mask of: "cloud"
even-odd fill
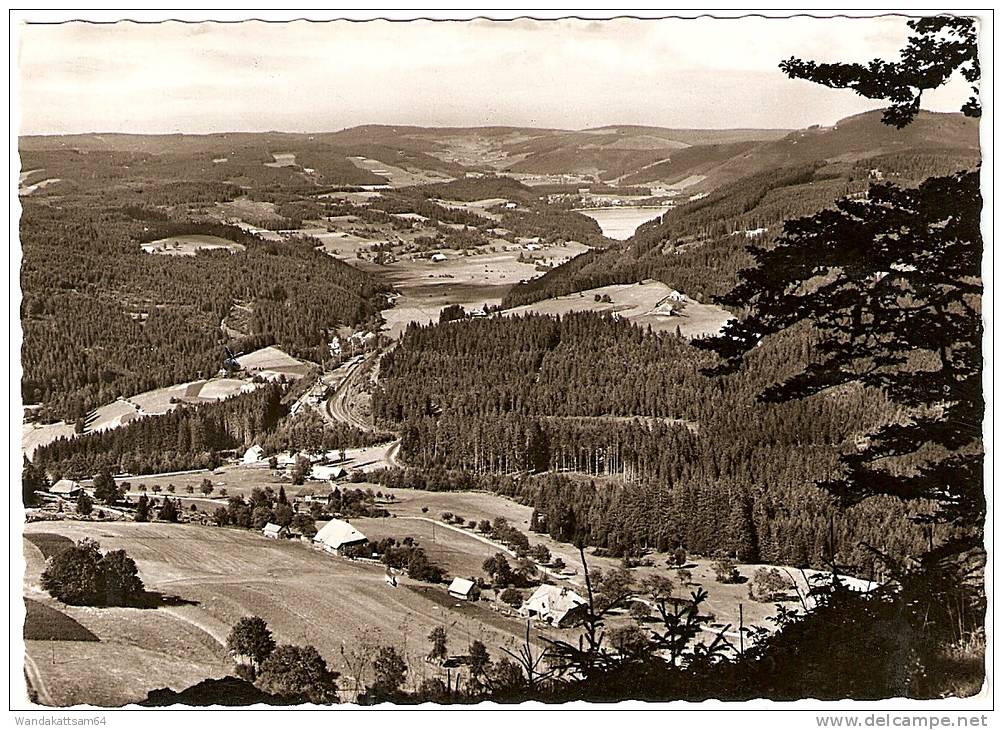
[[[788,127],[829,122],[877,105],[853,95],[788,80],[777,69],[777,62],[792,55],[823,60],[860,60],[895,56],[907,33],[903,18],[849,19],[704,19],[687,20],[533,21],[411,22],[159,23],[29,25],[21,29],[20,67],[23,132],[52,133],[93,131],[192,132],[268,130],[319,131],[365,123],[449,125],[528,124],[573,128],[614,123],[639,123],[667,126],[751,126]],[[946,105],[961,106],[948,94]]]

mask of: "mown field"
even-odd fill
[[[84,434],[116,429],[140,418],[167,413],[182,404],[195,404],[213,402],[255,390],[259,386],[249,380],[234,378],[214,378],[207,380],[197,380],[148,391],[125,398],[119,398],[94,410],[85,421]],[[72,438],[76,433],[74,425],[61,421],[49,424],[24,423],[22,430],[22,452],[30,458],[36,449],[63,437]],[[307,367],[294,360],[301,369]]]
[[[532,304],[515,307],[504,311],[504,315],[522,315],[531,313],[561,316],[574,312],[589,311],[616,314],[643,328],[650,327],[654,331],[665,331],[674,332],[677,328],[684,337],[698,337],[718,334],[723,326],[732,316],[729,312],[715,305],[701,303],[685,296],[675,300],[676,292],[662,282],[648,280],[641,283],[611,285],[551,298]]]
[[[384,567],[327,556],[300,542],[270,542],[256,533],[233,529],[146,523],[92,523],[67,521],[28,524],[25,532],[57,534],[76,540],[87,537],[100,541],[103,550],[123,548],[135,559],[147,588],[187,603],[147,609],[65,607],[52,599],[38,586],[44,564],[42,553],[28,540],[24,543],[27,562],[24,596],[64,614],[100,639],[96,641],[27,641],[28,669],[41,701],[61,706],[77,703],[120,705],[142,700],[150,689],[166,686],[179,690],[209,676],[223,676],[232,669],[222,644],[232,624],[242,616],[254,614],[265,618],[280,643],[314,644],[332,667],[346,672],[342,652],[359,644],[361,634],[404,651],[409,665],[409,682],[415,684],[439,670],[422,660],[428,651],[427,635],[435,625],[446,625],[452,653],[463,654],[471,639],[481,639],[497,657],[502,646],[514,647],[525,631],[522,622],[493,612],[487,605],[459,606],[445,595],[445,587],[413,585],[405,578],[397,589],[384,584]],[[475,550],[477,542],[457,536],[458,549]],[[475,561],[482,562],[490,550],[486,545]]]
[[[169,614],[175,609],[94,608],[63,606],[43,592],[38,581],[44,566],[43,553],[26,539],[24,552],[26,565],[24,589],[28,608],[25,629],[26,665],[29,679],[40,703],[55,706],[86,704],[101,706],[118,706],[142,700],[149,689],[164,686],[180,689],[204,678],[225,676],[230,669],[222,645],[198,626]],[[26,527],[26,534],[37,532],[66,535],[76,539],[87,536],[102,540],[112,524],[35,523]]]

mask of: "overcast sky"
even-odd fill
[[[136,133],[248,131],[327,131],[367,123],[443,126],[507,125],[582,128],[612,124],[641,124],[681,128],[786,128],[828,123],[880,105],[843,90],[832,90],[783,76],[776,64],[791,56],[827,61],[894,59],[908,34],[903,17],[868,19],[732,19],[582,21],[369,22],[197,24],[193,23],[23,25],[20,38],[21,130],[25,135],[103,131]],[[926,108],[956,112],[967,95],[965,85],[957,81],[923,100]]]

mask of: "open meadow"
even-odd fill
[[[529,537],[531,544],[540,543],[546,546],[554,557],[560,557],[573,574],[566,581],[584,596],[584,570],[579,552],[573,545],[556,541],[544,533],[533,533],[528,530],[533,508],[489,492],[460,492],[381,488],[384,494],[393,494],[394,502],[385,506],[397,519],[369,520],[366,524],[379,538],[387,534],[415,536],[434,555],[438,554],[446,564],[474,567],[472,561],[455,553],[470,547],[495,552],[508,549],[487,544],[490,540],[476,531],[441,524],[441,513],[448,512],[468,520],[493,520],[501,516]],[[700,556],[690,556],[687,565],[692,582],[689,586],[679,580],[677,571],[666,566],[669,554],[653,552],[646,556],[652,564],[631,569],[637,580],[652,574],[668,577],[676,583],[674,595],[686,597],[699,584],[710,594],[705,605],[718,628],[730,625],[729,640],[736,640],[740,619],[747,626],[773,627],[767,619],[777,613],[774,602],[759,603],[750,599],[748,582],[760,567],[777,567],[794,581],[802,593],[807,589],[806,576],[816,575],[818,571],[801,571],[792,567],[755,564],[739,565],[739,572],[745,580],[732,584],[716,582],[712,559]],[[621,559],[596,555],[590,548],[585,554],[589,569],[609,570],[622,566]],[[439,521],[435,531],[436,543],[431,543],[430,519]],[[800,603],[790,602],[786,607],[797,609]],[[482,575],[484,571],[477,569],[474,575]],[[364,524],[358,520],[353,520],[353,524]]]
[[[466,255],[451,251],[445,253],[445,260],[436,263],[426,259],[403,260],[381,267],[380,271],[383,277],[392,283],[401,296],[395,299],[395,307],[382,311],[389,336],[397,337],[411,321],[422,324],[437,321],[441,309],[450,304],[459,304],[465,308],[479,308],[487,305],[496,306],[515,284],[539,276],[538,262],[551,266],[556,266],[588,250],[587,246],[572,241],[561,245],[543,246],[531,254],[520,247],[510,246],[503,250],[478,254]]]
[[[246,247],[242,244],[224,239],[217,236],[196,234],[174,236],[141,244],[141,248],[144,252],[152,254],[176,256],[195,256],[199,251],[224,249],[233,252],[245,251]]]
[[[213,402],[253,391],[258,387],[255,383],[237,378],[213,378],[208,380],[197,380],[148,391],[128,397],[119,398],[92,411],[84,421],[82,434],[112,430],[144,417],[164,414],[181,405]],[[22,430],[22,452],[30,458],[37,448],[63,437],[70,438],[77,434],[74,425],[61,421],[49,424],[24,423]]]
[[[167,686],[178,691],[208,676],[223,676],[233,669],[222,645],[231,626],[244,615],[264,617],[279,643],[313,644],[332,668],[347,672],[341,651],[351,652],[365,631],[379,643],[394,645],[407,656],[410,686],[441,671],[425,661],[430,630],[439,625],[447,627],[451,654],[463,654],[470,641],[480,638],[497,657],[502,646],[514,647],[525,631],[524,623],[493,611],[486,602],[462,605],[446,596],[444,586],[425,586],[401,577],[398,588],[386,586],[383,567],[330,556],[297,541],[269,541],[257,533],[235,529],[147,523],[94,523],[65,521],[29,523],[25,533],[55,533],[76,540],[87,537],[100,541],[102,549],[125,549],[136,561],[147,588],[175,598],[156,609],[70,607],[57,603],[41,590],[38,580],[44,565],[41,551],[26,540],[25,596],[66,615],[98,637],[98,641],[28,641],[29,674],[41,701],[62,706],[84,701],[101,705],[120,705],[142,700],[150,689]],[[353,678],[345,676],[342,687],[351,687]]]
[[[639,283],[610,285],[582,291],[504,310],[504,315],[518,315],[533,313],[562,316],[572,312],[589,311],[615,314],[641,327],[650,327],[654,331],[675,331],[677,326],[682,336],[692,338],[717,334],[732,315],[716,305],[700,303],[658,281],[646,280]]]

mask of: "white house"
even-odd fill
[[[457,577],[453,579],[448,588],[449,595],[455,598],[466,600],[476,600],[478,593],[477,585],[471,580]]]
[[[288,528],[270,522],[265,525],[262,532],[264,537],[271,539],[280,539],[286,537],[288,533]]]
[[[431,261],[435,263],[439,263],[443,262],[447,260],[447,258],[444,254],[440,253],[434,253],[430,258]]]
[[[259,445],[253,445],[245,451],[241,462],[246,465],[256,463],[261,460],[263,453],[263,448]]]
[[[534,618],[561,628],[573,625],[581,621],[587,610],[587,601],[583,598],[566,587],[551,585],[541,585],[525,602],[519,612],[528,618]]]
[[[340,554],[346,548],[366,543],[369,539],[346,521],[335,519],[329,522],[314,535],[313,543],[329,552]]]
[[[81,494],[82,490],[80,484],[72,480],[66,479],[61,479],[48,488],[50,493],[65,499],[76,499]]]
[[[336,465],[314,465],[308,478],[315,480],[322,481],[328,481],[343,478],[348,476],[348,472],[344,467]]]

